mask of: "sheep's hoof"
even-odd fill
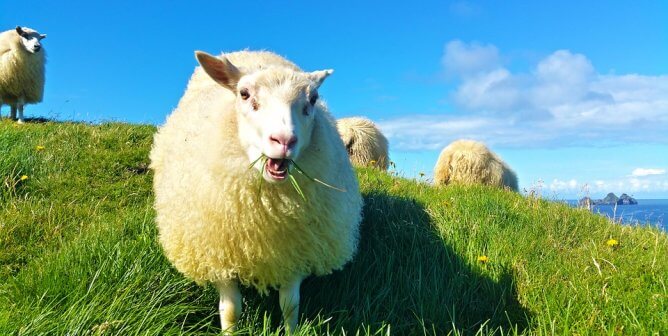
[[[229,324],[229,325],[221,327],[222,331],[222,335],[228,336],[229,335],[233,335],[234,331],[235,333],[236,328],[234,324]]]
[[[22,119],[20,119],[16,121],[18,122],[16,123],[20,124],[24,124],[24,120]]]

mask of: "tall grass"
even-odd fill
[[[299,335],[342,334],[380,335],[393,334],[461,335],[488,334],[622,334],[639,335],[668,333],[668,235],[654,228],[622,226],[582,210],[481,186],[434,188],[421,181],[398,178],[373,169],[359,169],[358,174],[365,201],[360,250],[351,264],[329,276],[308,279],[303,283]],[[0,123],[0,335],[68,334],[73,335],[218,335],[217,294],[212,287],[198,287],[172,269],[156,241],[150,172],[146,168],[154,127],[120,124],[41,123],[18,126],[6,120]],[[244,307],[238,334],[278,335],[282,330],[276,292],[264,298],[250,289],[243,289]],[[605,244],[611,237],[621,243],[616,248]],[[477,261],[483,254],[490,260],[484,263]]]

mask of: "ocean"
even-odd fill
[[[616,221],[620,221],[625,224],[642,225],[651,225],[656,226],[668,232],[668,199],[637,199],[638,205],[616,205],[616,209],[614,205],[597,205],[593,206],[592,212],[605,216]],[[578,204],[578,200],[568,200],[567,203],[575,208]]]

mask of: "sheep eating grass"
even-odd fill
[[[329,274],[351,260],[357,248],[362,204],[358,183],[333,119],[316,91],[332,70],[304,72],[292,63],[270,52],[241,51],[215,57],[202,52],[195,53],[199,63],[178,106],[156,134],[151,155],[151,167],[154,171],[155,208],[160,242],[168,259],[183,274],[201,284],[211,282],[218,289],[221,326],[224,331],[232,331],[241,311],[239,284],[252,286],[264,294],[270,288],[277,288],[286,329],[294,330],[298,321],[300,285],[305,276]],[[293,187],[288,180],[297,182],[299,187]]]
[[[47,36],[29,28],[18,26],[14,29],[0,33],[0,117],[2,104],[7,104],[11,106],[10,118],[16,120],[18,111],[18,123],[24,123],[23,113],[25,104],[42,102],[45,76],[45,52],[40,41]]]
[[[506,187],[514,191],[518,191],[518,183],[516,175],[504,161],[494,153],[487,148],[483,143],[471,140],[458,140],[453,142],[442,150],[434,169],[434,183],[437,185],[446,185],[454,183],[469,184],[480,184],[501,187]]]
[[[378,128],[371,120],[360,117],[350,117],[337,120],[337,128],[346,147],[351,161],[353,165],[365,167],[372,166],[383,170],[387,170],[389,165],[388,152],[388,142],[386,138]]]

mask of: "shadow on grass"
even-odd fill
[[[520,333],[527,328],[531,313],[518,302],[513,273],[507,269],[500,269],[499,280],[494,280],[480,273],[482,265],[472,266],[450,247],[447,239],[440,238],[423,206],[412,199],[374,192],[365,194],[364,217],[358,254],[343,270],[325,277],[309,277],[303,282],[301,290],[300,324],[307,320],[316,322],[329,319],[320,332],[339,332],[343,329],[353,335],[357,330],[369,328],[371,333],[388,325],[392,333],[400,335],[425,334],[441,335],[454,331],[461,334],[474,334],[481,329],[487,332],[515,330]],[[248,314],[268,314],[274,330],[282,325],[277,292],[271,291],[269,297],[262,297],[253,289],[243,288],[245,319],[249,318]],[[219,326],[218,317],[207,316],[214,325]],[[212,298],[212,307],[217,302]]]
[[[30,124],[40,124],[50,122],[54,122],[56,121],[48,118],[40,117],[26,117],[25,119],[24,117],[24,122]],[[12,119],[7,116],[8,117],[4,117],[0,118],[0,119],[5,120],[9,120],[15,122],[17,121]]]
[[[327,277],[309,278],[302,286],[302,319],[314,320],[319,313],[323,318],[332,317],[331,327],[352,331],[367,325],[373,330],[390,323],[392,332],[398,334],[422,334],[425,330],[429,333],[440,334],[455,331],[465,334],[474,333],[482,328],[488,331],[515,329],[520,332],[527,328],[530,314],[518,301],[512,273],[507,269],[500,269],[501,276],[495,281],[481,274],[480,268],[465,261],[449,246],[447,239],[440,238],[423,207],[414,200],[380,193],[365,194],[364,220],[361,229],[361,239],[358,255],[344,270]]]

